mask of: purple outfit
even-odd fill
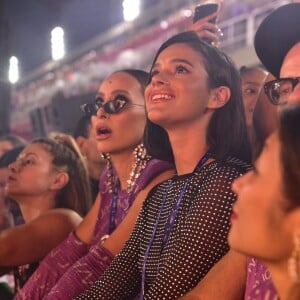
[[[244,300],[274,300],[279,299],[275,288],[273,284],[271,279],[271,275],[267,268],[260,262],[254,258],[247,258],[247,278],[245,294]]]
[[[22,299],[71,299],[92,285],[103,273],[113,259],[113,255],[106,249],[101,246],[101,238],[109,233],[109,228],[111,216],[111,210],[113,197],[108,188],[107,183],[107,170],[105,169],[102,174],[100,181],[101,205],[98,215],[93,238],[91,245],[84,244],[72,232],[67,239],[50,252],[42,262],[37,270],[14,299]],[[160,160],[152,159],[147,164],[135,182],[132,192],[128,192],[125,190],[118,190],[116,195],[117,203],[114,221],[116,227],[121,223],[138,193],[149,184],[149,182],[162,172],[172,168],[171,164]]]

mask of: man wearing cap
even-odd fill
[[[268,71],[276,77],[276,79],[265,84],[265,90],[268,97],[272,104],[281,106],[284,104],[295,102],[300,102],[300,3],[294,3],[288,4],[277,9],[264,19],[256,32],[254,44],[257,55]],[[260,262],[255,259],[248,258],[247,268],[248,266],[245,300],[251,300],[276,299],[276,291],[271,281],[270,273]],[[281,91],[283,85],[285,93]]]
[[[295,2],[286,5],[279,8],[269,15],[261,24],[257,31],[255,38],[255,48],[257,55],[268,71],[274,75],[277,79],[272,85],[267,85],[268,95],[273,104],[280,104],[295,102],[300,102],[300,18],[300,3]],[[288,94],[283,98],[275,99],[273,96],[277,94],[277,90],[283,83],[290,83],[290,89]]]

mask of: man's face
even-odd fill
[[[299,42],[293,46],[290,50],[285,57],[281,67],[280,73],[280,77],[282,78],[291,77],[300,77],[300,42]],[[300,83],[298,83],[295,87],[292,93],[290,93],[288,99],[288,103],[300,102]]]

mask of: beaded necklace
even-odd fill
[[[135,190],[135,184],[141,173],[146,166],[148,162],[151,158],[147,153],[146,149],[142,143],[135,148],[133,152],[135,159],[133,164],[132,169],[129,175],[129,179],[127,180],[127,184],[128,202],[130,203],[134,194]],[[113,170],[112,165],[109,154],[105,154],[104,158],[105,157],[108,161],[107,173],[108,181],[108,190],[112,195],[112,200],[110,213],[109,232],[110,235],[116,227],[116,223],[115,221],[116,217],[118,197],[118,193],[121,187],[119,179],[113,175]]]
[[[147,261],[151,247],[153,243],[160,219],[161,214],[164,207],[168,195],[171,189],[172,185],[172,180],[170,179],[167,189],[164,195],[162,203],[152,233],[151,237],[145,252],[144,259],[142,267],[142,276],[141,289],[141,293],[138,298],[140,300],[144,299],[145,288],[146,266]],[[168,240],[178,212],[181,203],[183,199],[189,183],[192,177],[188,177],[185,181],[183,186],[169,216],[165,226],[164,235],[161,247],[161,252],[162,252]],[[207,161],[211,156],[210,152],[208,150],[203,156],[200,160],[193,172],[200,170]],[[156,272],[159,273],[159,265]]]

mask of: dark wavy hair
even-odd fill
[[[279,138],[281,147],[280,151],[281,167],[282,169],[283,191],[286,196],[289,200],[288,209],[292,209],[300,205],[300,188],[299,190],[300,182],[300,114],[300,104],[299,103],[295,104],[291,104],[279,114]]]
[[[229,57],[220,50],[210,45],[199,38],[195,32],[190,31],[177,34],[162,44],[155,57],[151,70],[160,53],[171,45],[180,43],[185,44],[197,52],[203,61],[205,69],[208,75],[208,87],[212,89],[221,86],[228,86],[231,92],[231,96],[227,104],[215,111],[209,124],[207,134],[207,140],[211,151],[217,159],[222,159],[228,156],[233,156],[249,162],[251,161],[251,150],[246,127],[239,72]],[[173,162],[174,160],[172,150],[167,133],[163,128],[147,119],[144,137],[144,142],[150,155],[165,160]]]

